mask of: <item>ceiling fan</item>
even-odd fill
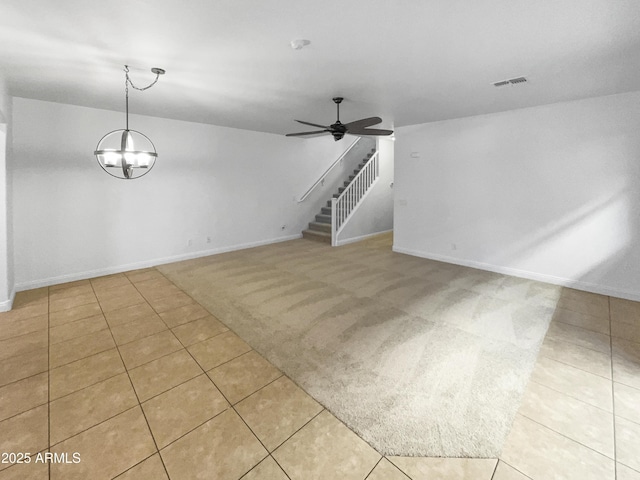
[[[333,125],[326,126],[299,120],[294,120],[303,124],[321,128],[323,130],[286,134],[286,136],[296,136],[315,135],[329,133],[333,136],[335,141],[342,139],[346,133],[354,135],[390,135],[394,132],[391,130],[366,128],[383,122],[380,117],[371,117],[343,124],[339,118],[339,104],[343,101],[343,97],[336,97],[332,99],[337,104],[337,120]]]

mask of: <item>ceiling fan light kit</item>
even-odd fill
[[[129,76],[129,68],[125,64],[125,84],[126,128],[113,131],[108,133],[101,138],[94,152],[99,165],[108,173],[116,178],[129,179],[139,178],[149,172],[154,167],[157,154],[153,143],[145,134],[129,128],[129,85],[136,90],[145,90],[153,86],[158,80],[159,76],[164,74],[165,70],[158,68],[150,69],[156,76],[155,80],[146,87],[136,87],[132,82]]]
[[[346,133],[357,136],[370,135],[378,136],[385,135],[390,135],[394,132],[391,130],[367,128],[380,123],[383,121],[380,117],[371,117],[344,124],[339,120],[339,107],[344,99],[343,97],[334,97],[332,100],[336,103],[337,111],[337,119],[335,123],[329,126],[322,125],[299,120],[295,120],[296,122],[320,128],[323,130],[285,134],[288,136],[304,136],[330,133],[333,137],[335,141],[341,140]]]

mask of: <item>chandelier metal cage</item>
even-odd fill
[[[153,86],[158,80],[159,76],[166,72],[160,68],[152,68],[151,71],[156,74],[155,80],[146,87],[136,87],[132,82],[129,76],[129,68],[125,64],[125,94],[126,116],[126,128],[113,131],[108,133],[101,138],[94,152],[99,165],[109,174],[119,179],[135,179],[147,174],[153,167],[157,158],[157,154],[154,143],[145,135],[138,131],[129,128],[129,86],[137,90],[145,90]]]

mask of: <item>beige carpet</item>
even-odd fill
[[[513,421],[560,292],[559,287],[391,252],[391,235],[383,235],[367,241],[336,248],[306,240],[297,240],[162,266],[160,270],[226,324],[380,452],[389,455],[449,456],[454,457],[498,457]]]

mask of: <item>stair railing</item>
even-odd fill
[[[302,196],[297,202],[302,203],[310,194],[317,186],[324,183],[325,178],[334,167],[339,164],[354,146],[360,141],[362,137],[357,137],[353,143],[344,151],[332,165],[327,168],[327,169],[319,178]]]
[[[379,153],[377,150],[341,194],[337,198],[333,197],[331,201],[332,207],[331,217],[332,229],[332,246],[336,246],[338,235],[346,225],[346,224],[379,176]]]

